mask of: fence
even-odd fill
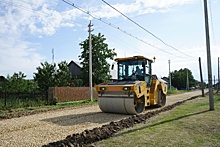
[[[55,98],[57,102],[63,102],[74,101],[85,100],[89,100],[90,98],[89,87],[50,87],[48,91],[48,97],[49,101],[53,101]],[[98,98],[98,94],[93,87],[93,98]]]
[[[83,100],[88,100],[90,99],[89,92],[89,87],[50,87],[48,91],[48,93],[32,92],[28,93],[16,92],[0,92],[0,108],[15,108],[26,107],[39,106],[47,104],[53,104],[55,101],[58,102],[78,101]],[[98,97],[98,93],[93,88],[93,98],[97,98]]]
[[[19,107],[26,107],[37,106],[41,105],[46,104],[47,100],[47,94],[45,94],[38,92],[22,93],[24,92],[0,92],[0,108],[5,107],[9,108],[12,107],[14,108]]]

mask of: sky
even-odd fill
[[[142,55],[151,59],[155,56],[156,60],[153,66],[153,73],[159,77],[168,76],[169,72],[169,67],[168,60],[170,60],[170,67],[171,71],[187,68],[191,70],[193,75],[196,80],[200,80],[198,58],[201,57],[202,64],[203,78],[206,82],[208,78],[207,69],[207,55],[205,35],[204,5],[202,0],[119,0],[104,0],[145,29],[145,31],[113,9],[101,0],[69,0],[68,2],[84,11],[84,12],[60,0],[0,0],[0,75],[6,76],[21,71],[26,75],[28,79],[32,79],[37,67],[43,62],[47,61],[52,64],[52,49],[54,49],[54,62],[59,63],[66,60],[69,64],[70,60],[79,61],[78,57],[82,51],[78,44],[88,38],[88,26],[90,19],[93,25],[93,34],[101,33],[107,38],[106,42],[111,49],[115,48],[118,57],[125,57],[138,55]],[[217,79],[218,71],[218,61],[220,45],[220,21],[219,17],[220,11],[220,0],[208,0],[209,26],[210,43],[212,70],[212,77]],[[105,23],[90,16],[86,12],[97,18],[101,18]]]

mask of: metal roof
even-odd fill
[[[121,58],[116,58],[115,61],[119,61],[128,60],[141,59],[145,59],[149,61],[153,62],[153,60],[145,57],[143,56],[138,55],[138,56],[127,57]]]

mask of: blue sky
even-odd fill
[[[117,57],[121,57],[139,55],[143,55],[149,58],[156,56],[156,61],[153,66],[153,73],[161,77],[168,75],[168,60],[171,59],[171,71],[178,70],[181,68],[187,68],[191,70],[196,80],[200,80],[199,76],[198,57],[202,58],[203,77],[207,80],[207,68],[205,35],[203,5],[203,0],[125,0],[105,0],[110,4],[161,39],[166,43],[176,48],[176,50],[165,45],[157,39],[131,22],[100,0],[69,0],[69,2],[89,12],[94,16],[112,24],[140,39],[158,48],[156,48],[131,37],[112,27],[92,18],[86,14],[60,0],[37,0],[0,0],[0,75],[6,76],[21,71],[27,75],[27,78],[33,78],[33,74],[40,63],[45,61],[52,62],[52,50],[54,47],[55,59],[55,64],[65,60],[69,62],[72,60],[79,61],[78,56],[81,52],[79,44],[88,37],[88,26],[90,19],[93,24],[94,34],[103,33],[107,39],[110,48],[115,48],[118,55]],[[208,1],[212,64],[212,74],[217,77],[217,60],[220,55],[219,49],[220,47],[220,29],[219,31],[220,22],[218,14],[220,14],[220,0],[212,0]]]

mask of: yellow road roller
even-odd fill
[[[112,113],[135,114],[142,113],[145,109],[145,107],[152,106],[160,107],[164,106],[166,102],[167,86],[166,82],[164,80],[158,79],[156,75],[152,75],[152,66],[151,66],[154,61],[150,59],[143,56],[131,56],[133,57],[120,58],[116,58],[115,61],[117,64],[117,80],[113,80],[107,83],[103,83],[96,86],[96,90],[99,94],[98,99],[98,104],[100,108],[103,112]],[[111,67],[114,68],[114,65]]]

